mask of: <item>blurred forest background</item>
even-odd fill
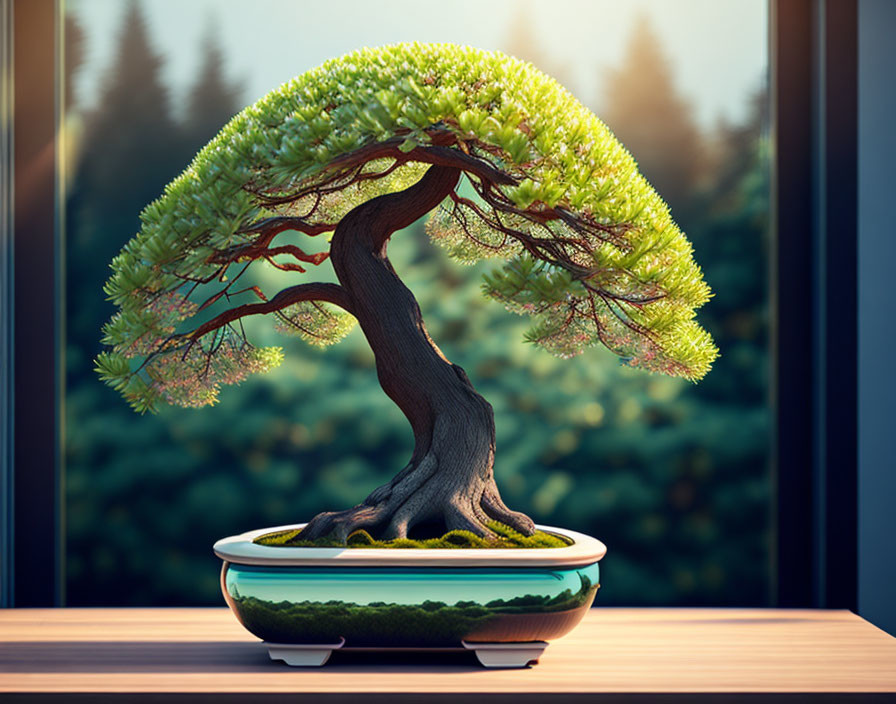
[[[598,604],[665,605],[762,605],[767,603],[770,499],[767,321],[768,158],[766,144],[767,98],[760,66],[750,110],[741,124],[717,123],[712,130],[698,127],[686,100],[678,93],[671,62],[646,15],[634,26],[623,60],[611,69],[594,68],[604,88],[600,105],[590,105],[632,152],[691,240],[715,296],[698,314],[721,348],[722,358],[699,386],[623,368],[610,353],[597,348],[574,360],[558,360],[521,342],[527,323],[482,298],[479,291],[481,267],[460,268],[429,243],[420,223],[394,237],[390,252],[396,268],[418,297],[431,334],[451,360],[461,365],[495,409],[498,438],[496,473],[506,502],[544,524],[563,526],[598,536],[609,545]],[[359,330],[324,352],[284,338],[288,359],[277,372],[224,390],[219,406],[201,411],[166,409],[157,416],[136,416],[92,371],[102,324],[113,311],[101,292],[111,259],[138,228],[138,213],[246,101],[240,81],[225,73],[224,49],[210,26],[200,47],[200,66],[185,104],[174,105],[140,3],[131,3],[122,18],[114,60],[102,80],[96,107],[82,105],[72,89],[66,94],[68,159],[66,218],[66,444],[68,605],[219,605],[218,562],[209,548],[216,539],[245,530],[305,520],[319,511],[353,506],[405,464],[413,442],[407,422],[378,386],[371,354]],[[569,69],[539,44],[539,34],[522,4],[500,49],[532,62],[562,82]],[[65,79],[71,88],[83,61],[87,34],[72,13],[66,18]]]

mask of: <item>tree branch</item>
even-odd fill
[[[270,241],[275,235],[288,230],[295,230],[311,236],[316,236],[335,229],[335,225],[328,223],[311,223],[302,218],[293,216],[278,216],[262,220],[238,231],[239,234],[258,233]]]
[[[363,218],[365,225],[356,229],[369,239],[369,246],[372,252],[380,249],[394,232],[410,225],[437,206],[454,190],[462,172],[456,167],[434,165],[428,169],[422,178],[410,187],[402,191],[381,196],[366,203],[367,208],[356,208],[343,218],[339,228],[351,229],[348,223],[353,219]]]
[[[386,175],[405,163],[416,162],[459,169],[490,183],[498,185],[514,185],[518,182],[517,178],[495,167],[487,160],[452,147],[457,144],[456,135],[443,129],[433,129],[428,132],[431,144],[418,146],[406,153],[400,149],[406,138],[404,134],[379,142],[366,145],[332,160],[322,175],[322,180],[292,193],[267,193],[249,188],[249,192],[269,206],[290,203],[315,193],[342,189],[357,182]],[[388,158],[394,159],[394,163],[383,172],[373,175],[364,174],[360,171],[367,162]]]
[[[319,265],[328,258],[330,252],[320,252],[309,255],[295,245],[282,245],[280,246],[267,248],[263,253],[264,258],[280,254],[288,254],[300,261],[310,263],[314,265]]]
[[[517,185],[518,179],[503,171],[492,166],[488,161],[447,146],[420,146],[408,153],[410,160],[440,166],[456,168],[496,185]]]
[[[223,312],[184,337],[193,341],[234,321],[251,315],[264,314],[276,312],[296,303],[307,301],[318,301],[332,303],[352,314],[351,302],[344,288],[338,284],[314,282],[293,286],[282,290],[268,301],[262,303],[244,304]]]
[[[265,219],[239,231],[240,234],[258,234],[258,238],[248,244],[238,245],[215,253],[208,261],[212,263],[229,264],[245,258],[253,259],[266,258],[272,255],[288,253],[299,260],[317,265],[326,259],[327,253],[307,254],[297,246],[291,245],[269,248],[270,244],[277,235],[285,231],[294,230],[311,236],[315,236],[334,229],[336,227],[328,223],[309,223],[301,218],[284,216]]]

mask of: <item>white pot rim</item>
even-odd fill
[[[455,549],[323,548],[285,547],[260,545],[253,542],[256,538],[271,532],[300,529],[307,524],[293,524],[254,530],[217,541],[213,548],[216,555],[227,562],[245,565],[262,566],[397,567],[570,567],[590,565],[600,560],[606,554],[606,547],[601,541],[581,533],[556,527],[537,525],[537,529],[565,537],[575,541],[570,546],[558,548],[522,548],[488,549],[462,548]]]

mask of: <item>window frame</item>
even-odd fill
[[[769,52],[772,113],[771,375],[773,518],[772,545],[772,603],[776,606],[857,608],[857,452],[856,137],[857,0],[769,0]],[[3,72],[1,161],[13,177],[3,180],[0,206],[6,205],[0,225],[0,387],[0,497],[0,606],[61,606],[64,602],[64,473],[62,465],[63,406],[64,270],[61,198],[55,196],[36,208],[28,195],[65,192],[59,180],[60,55],[63,0],[0,0],[0,31],[12,54],[0,56]],[[41,157],[52,160],[52,168],[32,169]],[[52,42],[57,55],[40,50]],[[838,278],[827,276],[836,262]]]
[[[58,51],[46,52],[46,46],[61,47],[62,0],[2,0],[6,48],[3,68],[5,91],[4,124],[10,124],[11,138],[2,157],[13,176],[6,184],[12,227],[11,237],[0,243],[6,255],[5,267],[0,270],[0,292],[3,296],[3,310],[11,317],[5,321],[2,357],[7,368],[2,391],[3,416],[13,426],[0,453],[3,504],[0,543],[4,548],[0,568],[0,604],[7,606],[61,606],[64,602],[64,476],[61,464],[61,379],[63,324],[61,295],[64,288],[59,195],[59,110]]]
[[[774,605],[789,607],[857,608],[858,475],[857,344],[857,0],[775,0],[770,5],[770,51],[773,143],[771,304],[773,372],[771,386],[774,425],[773,478],[775,492],[773,569]]]

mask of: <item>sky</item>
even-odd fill
[[[242,84],[247,105],[296,75],[354,49],[403,41],[444,41],[502,50],[510,44],[511,29],[521,12],[527,14],[539,49],[555,64],[569,65],[569,89],[599,114],[606,71],[619,64],[636,20],[646,14],[670,61],[678,90],[687,100],[700,127],[710,128],[721,118],[737,122],[744,117],[750,95],[764,84],[767,61],[767,8],[765,0],[463,0],[444,0],[440,3],[422,0],[261,0],[141,0],[155,49],[164,57],[164,73],[177,105],[196,74],[200,59],[200,40],[211,26],[218,32],[227,57],[226,74]],[[75,16],[85,32],[85,60],[74,86],[82,107],[92,107],[114,51],[126,0],[64,0],[66,11]]]

